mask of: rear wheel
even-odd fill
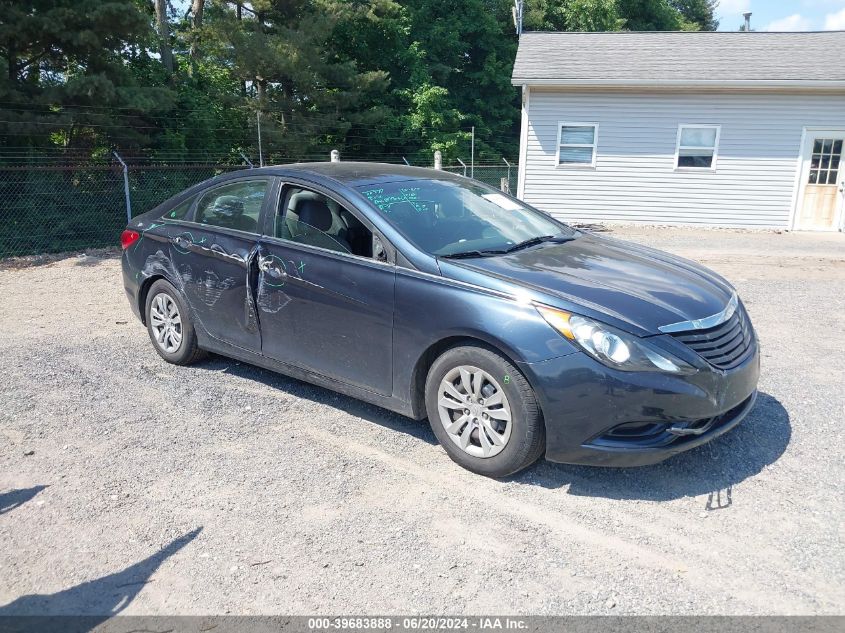
[[[176,289],[169,282],[160,279],[153,283],[147,294],[145,310],[148,333],[155,349],[162,358],[174,364],[185,365],[192,363],[202,358],[206,354],[198,347],[196,335],[187,306]]]
[[[465,346],[448,350],[433,363],[426,382],[426,408],[433,431],[448,454],[455,462],[471,471],[491,477],[505,477],[525,468],[538,459],[543,453],[545,441],[544,426],[539,406],[533,391],[525,378],[514,365],[497,353],[483,347]]]

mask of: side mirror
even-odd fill
[[[387,254],[385,247],[381,240],[377,235],[373,235],[372,248],[373,256],[377,261],[386,262],[388,261]]]

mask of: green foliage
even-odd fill
[[[518,137],[518,93],[510,84],[511,69],[516,50],[516,40],[513,34],[509,0],[465,0],[459,3],[444,3],[439,0],[403,0],[402,4],[412,26],[409,36],[413,38],[409,49],[415,52],[415,64],[407,75],[406,94],[420,92],[412,101],[413,108],[430,102],[430,89],[437,87],[442,116],[431,118],[432,135],[421,148],[430,156],[433,149],[441,149],[445,160],[469,156],[469,143],[465,142],[471,125],[476,127],[477,151],[479,156],[490,156],[494,161],[504,153],[511,156],[515,153],[514,139]]]
[[[144,115],[172,104],[170,90],[162,85],[138,83],[129,64],[149,31],[149,17],[134,0],[44,0],[28,3],[3,0],[0,4],[0,53],[5,72],[0,73],[0,100],[4,108],[4,123],[0,123],[0,142],[3,146],[38,145],[60,142],[69,147],[94,147],[106,136],[120,136],[129,144],[144,144],[148,137],[141,129]],[[124,118],[115,117],[103,111],[104,107],[129,108]]]
[[[535,0],[529,3],[525,15],[524,24],[527,30],[560,31],[615,31],[620,29],[623,24],[620,20],[616,5],[616,0]]]
[[[378,159],[404,157],[427,164],[435,148],[442,151],[447,162],[469,157],[470,128],[476,127],[476,158],[495,161],[517,154],[519,94],[509,81],[517,43],[511,19],[511,0],[305,0],[211,0],[183,2],[168,15],[174,63],[172,74],[162,65],[152,0],[0,0],[0,148],[53,148],[104,156],[115,148],[127,154],[143,152],[157,158],[186,161],[227,155],[238,161],[240,150],[256,157],[256,124],[260,112],[264,151],[271,161],[323,156],[336,147],[347,157]],[[715,0],[528,0],[525,29],[581,31],[614,30],[715,29]],[[201,15],[194,17],[190,7],[202,7]]]
[[[683,20],[690,28],[686,30],[716,31],[719,25],[719,21],[716,17],[716,10],[719,4],[718,0],[671,0],[670,4],[681,14]]]
[[[683,19],[679,11],[670,4],[669,0],[617,0],[617,7],[621,18],[625,20],[625,29],[633,31],[674,31],[681,30],[683,25]]]
[[[0,255],[62,250],[112,244],[124,223],[122,173],[110,156],[115,148],[134,165],[129,177],[134,212],[141,213],[185,188],[222,170],[244,164],[240,152],[257,160],[256,125],[260,116],[265,161],[323,160],[337,147],[345,159],[386,160],[431,164],[433,150],[442,151],[445,163],[469,162],[471,129],[475,128],[475,162],[496,162],[516,156],[519,136],[519,94],[509,81],[517,45],[511,18],[511,0],[196,0],[174,3],[159,33],[152,0],[0,0],[0,199]],[[527,0],[526,30],[715,30],[715,0]],[[21,167],[22,162],[42,165],[47,154],[60,159],[50,170]],[[161,51],[173,52],[173,70],[163,65]],[[139,167],[147,159],[170,166],[146,170]]]

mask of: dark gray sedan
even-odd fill
[[[758,344],[749,317],[731,285],[712,271],[667,253],[575,230],[510,196],[472,180],[439,171],[379,164],[321,163],[270,167],[226,174],[195,186],[131,222],[122,235],[124,284],[132,309],[146,326],[156,351],[168,362],[187,365],[209,351],[249,362],[345,393],[417,419],[428,418],[439,441],[454,461],[477,473],[501,478],[526,467],[541,456],[566,463],[625,466],[651,464],[708,441],[737,425],[753,406],[759,374]]]

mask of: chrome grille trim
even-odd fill
[[[717,326],[727,321],[732,317],[736,310],[738,305],[738,295],[734,292],[726,307],[720,312],[707,317],[678,322],[658,327],[658,330],[664,333],[668,333],[683,332],[693,330],[709,329]]]
[[[670,334],[674,339],[684,344],[690,349],[716,368],[724,370],[730,370],[740,365],[748,359],[753,352],[754,348],[753,341],[754,337],[752,328],[747,313],[740,305],[727,321],[705,330],[689,330]]]

